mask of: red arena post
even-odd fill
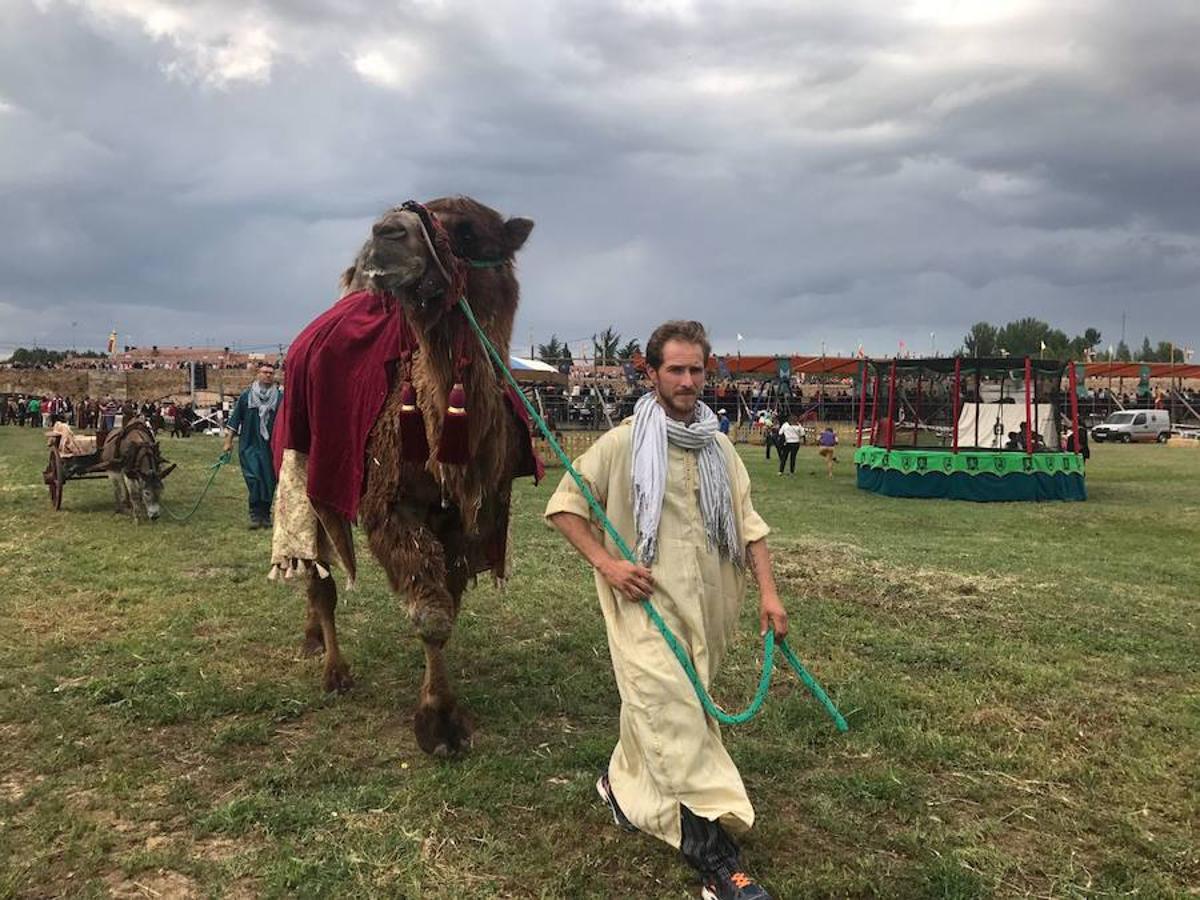
[[[1077,454],[1081,452],[1081,445],[1079,431],[1078,396],[1077,391],[1077,372],[1075,362],[1069,362],[1069,383],[1073,441],[1074,445],[1073,451]]]
[[[881,381],[880,374],[877,366],[874,377],[874,382],[872,406],[872,418],[870,442],[872,446],[876,446],[876,440],[878,421]]]
[[[922,372],[918,370],[916,401],[914,408],[914,419],[912,441],[912,447],[918,446],[919,429],[921,413],[922,391]]]
[[[862,371],[858,422],[857,445],[855,446],[861,447],[863,442],[863,433],[865,421],[865,405],[867,393],[868,368],[864,361]]]
[[[893,448],[894,436],[895,406],[896,394],[896,381],[897,377],[896,362],[894,358],[891,366],[889,378],[889,396],[886,447],[889,451]]]
[[[1032,372],[1031,357],[1026,356],[1024,377],[1025,385],[1026,439],[1026,450],[1027,454],[1032,454],[1034,448],[1032,439],[1033,429],[1033,423],[1031,422],[1032,412],[1032,398],[1031,394],[1032,382]]]
[[[955,356],[954,381],[952,405],[953,415],[953,453],[958,453],[959,441],[960,392],[961,384],[961,357]]]

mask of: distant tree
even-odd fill
[[[1156,354],[1147,335],[1143,341],[1143,343],[1138,355],[1138,360],[1142,362],[1147,362],[1156,361]]]
[[[991,357],[997,355],[997,342],[998,328],[986,322],[978,322],[973,325],[968,333],[964,338],[964,355],[974,357]]]
[[[1160,362],[1173,362],[1172,357],[1182,357],[1182,348],[1175,348],[1170,341],[1159,341],[1155,353],[1156,360]]]
[[[1071,340],[1069,348],[1070,356],[1075,359],[1087,357],[1101,340],[1101,331],[1090,327],[1084,330],[1084,334],[1076,337]]]
[[[618,352],[621,345],[621,335],[610,325],[598,335],[593,335],[593,348],[594,364],[598,366],[616,365],[618,360]]]
[[[617,358],[622,362],[630,360],[637,354],[642,352],[639,339],[631,339],[620,348],[617,352]]]
[[[569,347],[565,342],[560,342],[556,335],[552,335],[549,343],[537,345],[537,353],[538,359],[551,365],[558,367],[565,363],[570,363],[572,359]]]
[[[1130,349],[1124,340],[1120,340],[1117,346],[1115,354],[1115,358],[1117,361],[1128,362],[1132,361],[1132,355]]]
[[[1066,355],[1069,342],[1064,332],[1052,328],[1047,323],[1032,317],[1027,317],[1005,324],[997,333],[997,346],[1015,357],[1038,356],[1042,351],[1042,344],[1045,343],[1047,355],[1056,356]]]
[[[9,362],[16,366],[39,366],[54,365],[63,361],[68,354],[63,351],[56,351],[38,347],[30,348],[20,347],[13,351]]]

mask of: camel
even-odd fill
[[[457,197],[393,208],[376,221],[354,264],[342,275],[343,303],[362,297],[406,322],[413,344],[396,361],[381,409],[367,435],[358,516],[371,552],[385,570],[391,589],[405,600],[411,622],[423,643],[426,669],[412,723],[417,743],[424,752],[448,756],[469,747],[474,729],[473,719],[458,701],[447,670],[446,650],[468,581],[485,570],[503,579],[512,480],[533,471],[529,432],[512,411],[501,380],[456,306],[459,292],[466,294],[479,323],[505,360],[520,294],[512,260],[532,231],[531,219],[507,218],[471,198]],[[314,498],[310,476],[307,495],[319,521],[321,548],[304,564],[308,607],[301,652],[324,656],[323,685],[327,691],[345,692],[354,685],[350,669],[338,643],[335,618],[337,587],[325,571],[334,556],[354,579],[355,563],[347,513]],[[284,500],[290,468],[285,448],[276,518],[276,548],[292,507]],[[296,570],[295,553],[272,551],[277,568]],[[304,390],[294,388],[290,351],[284,407]]]

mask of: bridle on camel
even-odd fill
[[[811,693],[833,720],[838,731],[848,731],[846,720],[817,681],[806,669],[784,638],[776,639],[773,629],[768,629],[764,641],[763,665],[756,692],[750,704],[744,711],[734,714],[727,713],[716,704],[702,683],[686,651],[649,598],[645,597],[640,601],[644,610],[662,635],[688,677],[704,710],[722,724],[740,724],[753,718],[763,706],[774,669],[775,653],[777,648]],[[475,318],[464,293],[457,302],[485,351],[521,400],[526,410],[587,500],[592,510],[627,561],[637,563],[636,557],[608,517],[600,504],[557,441],[548,425],[522,391],[509,368]]]
[[[453,310],[456,299],[467,294],[468,269],[498,268],[511,263],[511,259],[470,259],[457,253],[446,229],[437,216],[420,203],[409,199],[398,208],[414,215],[418,220],[424,245],[445,282],[441,295],[443,308],[447,314]],[[455,324],[451,349],[453,373],[452,386],[447,399],[436,455],[438,463],[461,465],[469,461],[471,454],[468,421],[467,397],[464,381],[466,370],[473,363],[468,322],[459,321]],[[431,457],[422,409],[418,404],[412,375],[414,355],[420,345],[402,313],[399,334],[399,371],[401,382],[398,424],[400,433],[401,459],[423,465]]]

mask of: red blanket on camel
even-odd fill
[[[275,469],[279,471],[284,449],[294,449],[307,455],[307,492],[310,499],[327,504],[353,523],[356,519],[364,482],[366,441],[370,430],[380,414],[391,387],[407,324],[392,300],[366,291],[347,295],[307,326],[290,345],[285,363],[285,389],[276,419],[272,441]],[[514,418],[525,430],[529,452],[515,476],[532,475],[537,482],[544,476],[544,465],[532,448],[532,425],[523,404],[506,382],[505,395]]]

